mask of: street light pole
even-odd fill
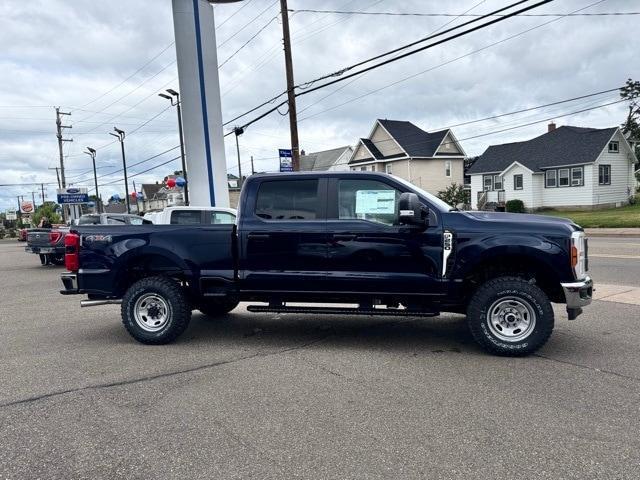
[[[244,133],[244,130],[240,127],[235,127],[234,130],[236,142],[237,152],[237,156],[238,168],[239,174],[238,187],[242,187],[243,180],[241,168],[241,161],[239,145],[239,136]]]
[[[96,150],[90,147],[86,147],[87,149],[86,154],[90,155],[92,159],[94,178],[95,189],[95,193],[97,201],[97,213],[101,213],[102,208],[99,195],[97,179],[96,166],[96,161],[95,163],[96,155]]]
[[[118,139],[121,145],[121,152],[123,164],[124,177],[125,191],[125,198],[127,213],[130,214],[131,212],[129,199],[128,186],[127,172],[126,167],[126,161],[124,145],[125,131],[121,130],[114,126],[114,131],[118,133],[109,133]]]
[[[185,205],[189,206],[188,183],[184,142],[183,127],[180,96],[178,92],[172,89],[167,89],[168,95],[162,93],[158,94],[161,97],[169,100],[172,106],[176,106],[178,121],[179,134],[181,158],[183,178],[185,179],[184,192],[184,197]],[[175,98],[175,104],[174,101],[174,96]]]

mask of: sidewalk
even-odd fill
[[[586,228],[585,231],[588,237],[640,237],[640,228]]]

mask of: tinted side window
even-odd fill
[[[201,224],[201,211],[197,210],[183,210],[185,211],[173,210],[171,214],[170,224],[189,225],[197,225]]]
[[[229,213],[225,212],[210,212],[211,217],[210,224],[235,224],[235,216]]]
[[[256,215],[261,218],[269,220],[307,220],[317,218],[318,200],[317,192],[318,186],[318,179],[310,180],[276,181],[263,182],[259,188],[256,205]]]
[[[129,217],[130,224],[135,225],[142,225],[143,223],[143,219],[140,217]]]
[[[98,215],[82,215],[79,220],[78,225],[95,225],[100,224],[100,216]]]
[[[112,225],[125,225],[126,223],[125,219],[122,217],[116,217],[110,216],[108,217],[107,218],[107,224]]]
[[[387,184],[375,180],[343,179],[338,182],[338,211],[339,219],[361,219],[389,225],[399,225],[398,206],[400,192]]]

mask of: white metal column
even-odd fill
[[[172,0],[176,49],[182,107],[190,203],[195,206],[211,206],[229,207],[229,200],[223,132],[213,7],[206,0]]]

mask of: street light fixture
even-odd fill
[[[86,147],[87,151],[83,153],[90,155],[92,159],[94,178],[96,197],[97,212],[100,213],[102,208],[98,188],[95,158],[96,160],[96,150],[90,147]]]
[[[184,144],[183,126],[181,108],[180,96],[178,92],[172,89],[165,90],[171,95],[169,95],[162,93],[157,94],[161,97],[169,100],[172,106],[176,106],[177,113],[181,155],[182,169],[182,173],[186,183],[183,188],[185,205],[189,206],[188,184],[188,180],[186,166],[186,162]]]
[[[125,133],[124,131],[114,126],[114,131],[118,133],[108,133],[117,138],[121,145],[121,152],[123,164],[124,177],[125,189],[125,198],[127,213],[130,214],[131,212],[129,199],[128,186],[127,172],[126,167],[126,161],[124,145]]]

